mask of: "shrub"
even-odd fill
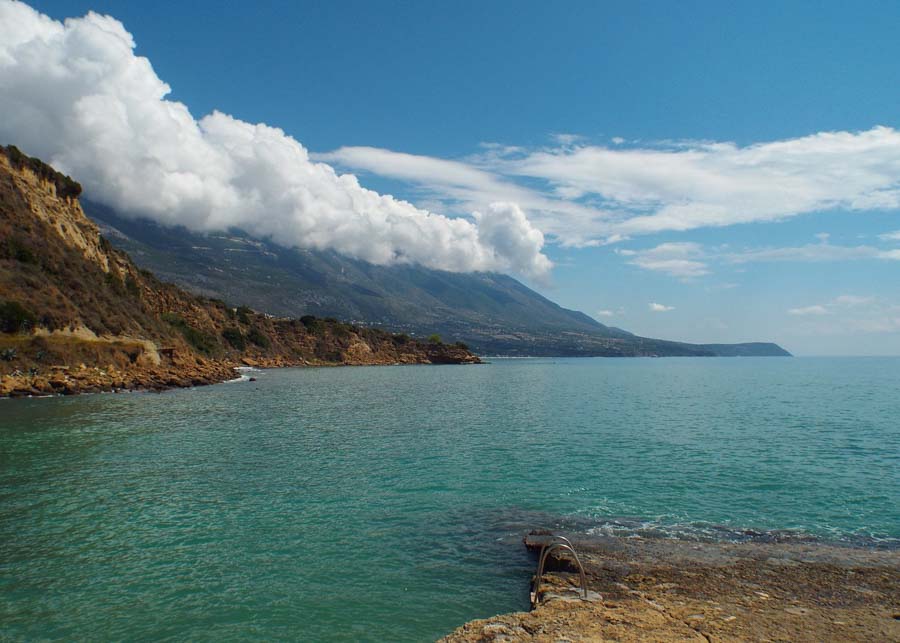
[[[223,338],[234,348],[240,350],[244,350],[246,347],[246,342],[239,328],[234,327],[230,328],[226,328],[222,333]]]
[[[121,295],[125,293],[125,287],[122,281],[111,271],[106,273],[104,278],[107,286],[111,288],[116,294]]]
[[[251,315],[253,314],[253,310],[245,306],[241,306],[237,308],[237,317],[239,322],[243,324],[249,325],[251,322]]]
[[[128,293],[133,297],[139,297],[141,292],[140,286],[134,278],[129,272],[125,278],[125,288]]]
[[[411,340],[410,336],[404,333],[400,333],[402,334],[397,334],[392,336],[392,340],[395,344],[400,345],[408,344]]]
[[[14,348],[7,348],[0,351],[0,360],[7,361],[13,361],[17,356],[17,350]]]
[[[353,330],[353,327],[339,322],[332,324],[332,331],[335,337],[342,338],[348,338]]]
[[[32,248],[16,238],[11,236],[7,240],[6,256],[22,263],[37,264],[38,260]]]
[[[36,318],[33,313],[17,302],[9,301],[4,303],[0,304],[0,331],[7,333],[25,332],[33,328],[36,322]]]
[[[455,344],[455,348],[456,347],[463,350],[469,350],[469,346],[465,343],[461,341],[457,341]]]
[[[220,345],[215,336],[190,326],[182,317],[174,313],[164,313],[161,318],[179,331],[187,342],[197,351],[207,355],[213,354],[219,349]]]
[[[435,345],[439,345],[443,343],[441,338],[439,334],[433,334],[428,337],[428,342],[431,344]]]
[[[247,339],[254,344],[263,348],[269,348],[271,344],[270,339],[258,329],[254,327],[247,333]]]
[[[305,315],[299,319],[309,332],[317,336],[323,334],[325,326],[323,321],[311,315]]]

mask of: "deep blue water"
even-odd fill
[[[577,529],[701,538],[746,538],[744,531],[788,530],[858,545],[894,548],[900,541],[900,358],[809,358],[675,359],[552,359],[496,360],[486,366],[370,367],[271,370],[256,374],[258,381],[152,394],[0,401],[0,638],[173,639],[429,640],[470,619],[525,608],[532,564],[519,542],[529,528],[564,523]]]

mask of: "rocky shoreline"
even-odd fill
[[[144,391],[160,391],[177,388],[187,388],[221,383],[239,378],[241,374],[237,369],[241,367],[275,368],[367,365],[432,364],[481,364],[480,359],[467,351],[456,351],[445,348],[430,355],[401,355],[399,360],[373,359],[349,359],[340,362],[300,359],[288,359],[282,356],[263,356],[242,358],[239,362],[199,359],[192,356],[186,359],[175,358],[157,366],[145,366],[122,368],[110,363],[106,368],[81,364],[74,366],[54,366],[44,373],[14,372],[0,375],[0,397],[20,398],[107,392]]]
[[[10,397],[15,398],[32,396],[65,395],[106,392],[143,391],[160,391],[173,388],[184,388],[214,384],[232,380],[240,376],[232,364],[212,362],[186,369],[160,368],[142,369],[136,372],[123,371],[113,366],[109,368],[91,367],[82,364],[77,367],[56,367],[48,374],[33,375],[27,373],[0,375],[0,397]]]
[[[567,534],[574,542],[586,572],[590,594],[588,600],[580,599],[578,570],[568,559],[555,557],[541,584],[541,602],[535,610],[468,622],[441,640],[449,643],[492,641],[807,641],[900,641],[900,551],[843,547],[814,542],[790,543],[703,543],[663,539],[604,537]]]

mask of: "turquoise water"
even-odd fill
[[[470,619],[525,608],[533,562],[521,551],[520,538],[528,528],[561,524],[576,529],[623,533],[667,533],[693,538],[759,538],[784,529],[870,546],[897,546],[900,533],[900,358],[497,360],[486,366],[387,367],[273,370],[256,374],[259,380],[157,394],[104,395],[0,402],[0,638],[175,639],[429,640]]]

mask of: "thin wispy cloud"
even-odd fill
[[[806,333],[823,336],[863,334],[887,334],[900,332],[900,305],[892,302],[888,299],[871,296],[844,294],[825,302],[788,309],[788,314],[803,319],[802,325],[799,330]]]
[[[671,311],[675,309],[675,307],[653,302],[648,304],[649,309],[653,312],[667,312]]]
[[[340,165],[405,180],[437,197],[477,204],[505,193],[508,200],[524,203],[544,232],[567,245],[596,245],[615,235],[621,237],[750,223],[780,221],[803,214],[838,209],[857,210],[900,210],[900,131],[882,126],[863,131],[820,132],[809,136],[740,146],[729,142],[679,141],[631,147],[616,139],[612,148],[567,140],[557,147],[527,150],[518,147],[506,152],[493,151],[435,165],[431,157],[402,155],[395,151],[371,148],[341,148],[322,157]],[[479,170],[471,175],[463,173],[465,168]]]
[[[798,316],[819,315],[824,315],[828,314],[828,310],[823,305],[813,305],[811,306],[792,308],[787,311],[790,315]]]
[[[823,262],[846,261],[869,259],[896,260],[900,259],[900,251],[892,250],[885,250],[877,247],[866,245],[851,246],[826,243],[820,243],[801,246],[749,249],[720,255],[726,260],[735,264],[761,262]]]
[[[829,243],[826,237],[819,237],[825,239],[819,243],[796,246],[750,248],[737,249],[719,246],[711,247],[691,242],[664,243],[653,247],[641,249],[617,248],[616,253],[627,258],[628,263],[650,271],[660,272],[685,280],[712,274],[715,266],[779,262],[811,263],[867,260],[884,261],[900,261],[900,249],[889,249],[868,245],[842,245]]]
[[[700,260],[704,255],[704,249],[700,244],[689,242],[679,242],[677,243],[665,243],[652,248],[638,251],[625,249],[617,250],[620,255],[629,257],[628,263],[647,270],[663,272],[673,276],[687,279],[702,276],[709,273],[707,264]]]

